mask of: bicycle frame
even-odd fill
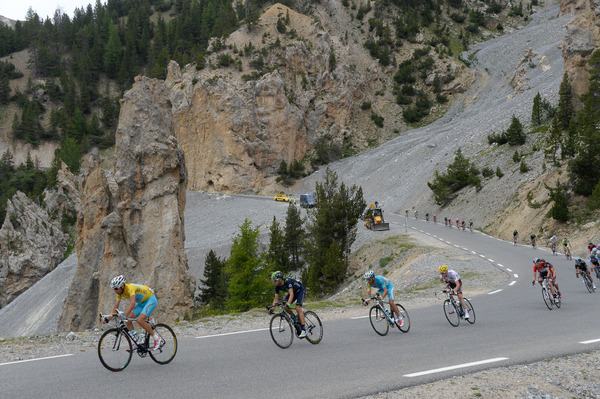
[[[376,306],[378,306],[383,312],[390,326],[394,326],[394,322],[392,321],[391,312],[393,312],[390,305],[390,309],[389,310],[383,305],[385,304],[389,305],[389,301],[385,301],[376,297],[371,297],[366,300],[362,299],[364,303],[365,302],[369,300],[373,300],[376,301]]]
[[[126,322],[131,321],[131,322],[136,321],[136,318],[126,318],[123,311],[117,310],[117,314],[112,314],[106,315],[100,314],[100,318],[106,320],[110,317],[115,321],[115,327],[119,330],[119,334],[118,338],[115,342],[115,346],[118,347],[120,344],[122,338],[122,334],[126,334],[130,338],[131,342],[135,342],[130,330],[126,327]],[[150,335],[144,331],[144,341],[133,349],[140,357],[144,357],[150,352],[149,347],[149,343]],[[154,331],[155,328],[155,323],[153,318],[150,318],[148,321]]]

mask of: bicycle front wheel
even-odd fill
[[[271,318],[270,325],[270,333],[273,340],[277,346],[284,349],[289,347],[293,343],[294,330],[292,326],[288,320],[281,314],[276,314]]]
[[[591,282],[587,276],[585,275],[583,275],[583,280],[587,289],[590,293],[593,293],[595,290]]]
[[[548,289],[544,288],[542,288],[542,293],[543,299],[546,305],[549,310],[552,310],[554,303],[554,301],[551,293]]]
[[[98,344],[98,355],[102,365],[111,371],[115,372],[120,371],[126,368],[130,362],[132,357],[132,344],[130,338],[124,333],[115,328],[111,328],[105,332],[101,337]]]
[[[306,339],[312,344],[317,344],[321,341],[323,334],[323,329],[322,324],[317,314],[311,311],[306,311],[308,312],[304,312],[305,318],[305,326],[307,333]]]
[[[383,310],[380,306],[376,305],[371,307],[369,314],[370,322],[373,328],[378,335],[384,336],[388,333],[389,329],[389,324],[386,316]]]
[[[408,313],[405,308],[401,305],[397,304],[398,309],[402,318],[403,322],[402,326],[401,326],[397,324],[398,328],[404,333],[408,332],[410,328],[410,319]]]
[[[448,321],[452,326],[457,327],[459,324],[459,319],[460,319],[458,310],[454,304],[448,299],[447,298],[444,302],[443,306],[444,310],[444,313]]]
[[[164,342],[157,350],[149,352],[151,358],[157,363],[164,365],[172,361],[177,352],[178,345],[176,336],[172,328],[165,324],[157,324],[155,327],[155,332],[157,332]],[[154,340],[151,336],[149,343],[149,345],[154,345]]]
[[[474,309],[470,301],[466,298],[464,298],[470,318],[466,319],[470,324],[474,324],[476,319],[476,317]]]

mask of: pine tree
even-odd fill
[[[300,211],[293,204],[289,204],[287,212],[285,230],[285,248],[291,256],[290,265],[290,270],[298,270],[302,265],[300,258],[300,253],[302,249],[302,244],[305,234],[303,227],[303,222]]]
[[[553,203],[552,207],[549,211],[547,216],[551,217],[556,220],[561,222],[565,222],[569,220],[569,200],[568,189],[566,185],[558,182],[556,187],[554,188],[547,186],[546,187],[550,192],[550,198]]]
[[[552,161],[554,165],[559,165],[557,155],[559,149],[563,141],[562,138],[562,130],[559,122],[556,116],[552,121],[550,127],[546,136],[546,154]]]
[[[558,111],[557,116],[562,130],[567,130],[574,115],[572,86],[570,84],[567,72],[564,72],[563,79],[559,88],[559,94]]]
[[[289,272],[289,260],[290,256],[285,245],[286,244],[285,239],[284,232],[281,228],[280,225],[275,216],[274,217],[270,228],[269,241],[269,245],[267,253],[267,262],[270,268],[274,270],[280,270],[285,273]]]
[[[219,258],[213,250],[210,250],[205,259],[205,266],[203,274],[204,278],[201,282],[203,286],[200,289],[200,293],[199,298],[203,304],[208,304],[213,307],[218,308],[223,308],[225,305],[225,301],[227,293],[227,280],[225,270],[226,261]]]
[[[531,118],[531,122],[532,126],[538,126],[542,124],[542,119],[541,100],[541,96],[539,92],[538,92],[536,96],[534,97]]]
[[[270,290],[267,269],[265,268],[259,252],[259,233],[258,228],[253,228],[250,221],[247,218],[240,227],[240,233],[234,238],[228,262],[227,272],[230,277],[229,282],[227,304],[230,309],[244,311],[260,305],[264,304],[267,299],[267,294]]]
[[[526,142],[526,135],[523,129],[523,127],[520,121],[517,117],[513,115],[511,124],[505,134],[508,140],[508,144],[511,146],[521,145]]]

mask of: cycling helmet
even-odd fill
[[[534,258],[533,261],[534,264],[536,264],[542,260],[539,258]]]
[[[370,279],[374,278],[374,272],[371,270],[370,270],[366,272],[363,277],[367,280]]]
[[[582,263],[582,260],[580,258],[576,258],[575,261],[576,264],[581,263]]]
[[[284,277],[283,273],[280,271],[275,271],[277,272],[273,272],[271,276],[271,279],[274,280],[274,281]]]
[[[125,277],[124,279],[123,275],[120,275],[113,278],[110,283],[110,287],[113,289],[118,288],[124,285],[126,282]]]
[[[448,271],[448,267],[447,265],[443,265],[439,267],[438,271],[441,273],[447,272]]]

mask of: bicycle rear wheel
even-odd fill
[[[288,320],[281,314],[276,314],[271,318],[270,325],[270,333],[272,338],[276,345],[283,349],[288,348],[292,344],[294,335],[294,330],[292,326]]]
[[[384,336],[388,333],[389,329],[389,324],[386,316],[383,310],[380,306],[376,305],[371,307],[369,314],[370,322],[373,328],[378,335]]]
[[[459,325],[459,321],[460,319],[458,310],[454,304],[448,299],[446,299],[443,304],[444,312],[445,315],[448,321],[452,326],[456,327]]]
[[[410,319],[408,313],[405,308],[401,305],[397,304],[398,309],[400,313],[400,315],[403,319],[403,323],[402,326],[396,324],[399,330],[403,332],[404,333],[408,332],[410,328]]]
[[[470,324],[474,324],[476,319],[476,317],[474,309],[469,299],[465,298],[464,298],[467,308],[470,317],[467,319],[466,319]]]
[[[112,328],[104,332],[99,341],[98,346],[98,355],[102,365],[111,371],[115,372],[120,371],[126,368],[130,362],[132,357],[132,344],[130,339],[125,333],[120,331],[116,328]]]
[[[543,299],[546,305],[549,310],[552,310],[554,303],[554,301],[552,295],[550,291],[544,287],[542,289],[542,293]]]
[[[178,345],[176,336],[173,330],[167,324],[157,324],[154,329],[160,336],[164,342],[160,348],[154,351],[149,351],[150,357],[157,363],[164,365],[172,361],[177,352]],[[148,344],[154,346],[154,339],[151,337]]]
[[[306,311],[308,312],[304,312],[305,318],[305,326],[307,333],[306,339],[312,344],[318,344],[321,340],[323,335],[323,331],[322,324],[319,318],[315,313],[311,311]]]

